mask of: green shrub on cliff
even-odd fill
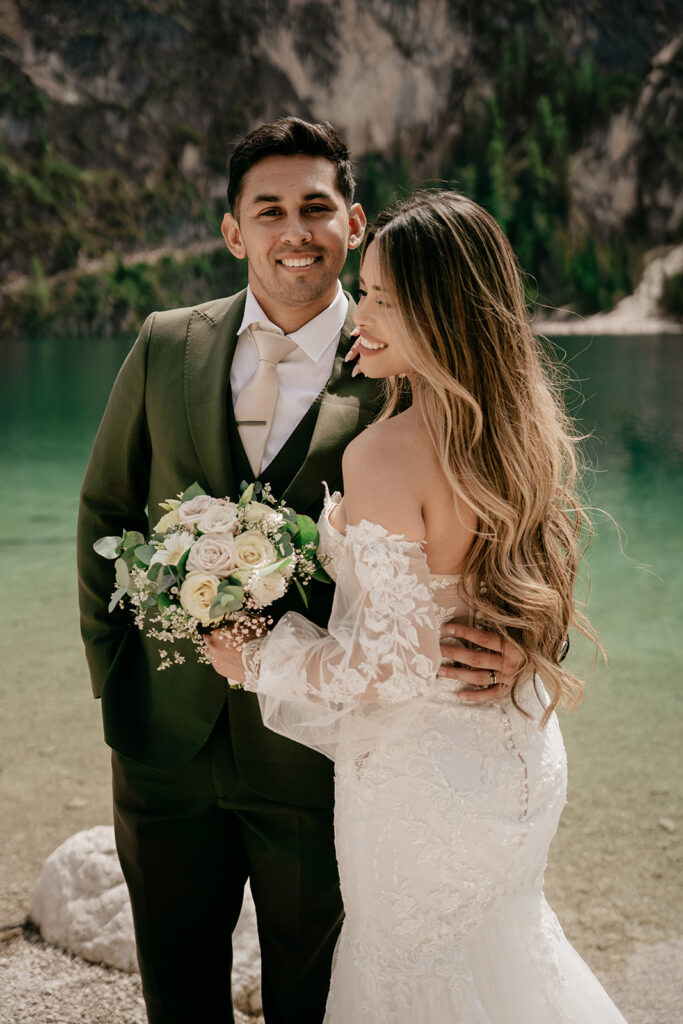
[[[661,296],[660,302],[662,310],[666,315],[676,318],[683,318],[683,271],[679,273],[665,276]]]

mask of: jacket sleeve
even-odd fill
[[[259,647],[246,652],[247,687],[257,691],[265,725],[336,759],[342,745],[353,757],[363,754],[395,727],[404,728],[415,700],[427,694],[440,666],[439,632],[425,556],[419,544],[389,534],[378,524],[365,521],[348,528],[340,559],[334,602],[328,630],[321,630],[297,613],[287,613]]]
[[[81,629],[94,695],[99,698],[108,671],[126,632],[131,627],[129,615],[119,609],[110,614],[107,609],[115,585],[112,562],[94,553],[93,543],[102,536],[120,535],[124,529],[148,533],[147,508],[151,448],[145,416],[145,393],[148,346],[156,314],[152,314],[145,322],[137,339],[118,375],[96,437],[80,494],[77,543],[78,581]]]

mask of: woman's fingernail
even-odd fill
[[[357,353],[355,352],[353,346],[349,351],[344,358],[344,362],[348,362],[351,361],[355,357]]]
[[[352,377],[356,377],[358,375],[362,373],[361,369],[359,365],[355,365],[352,371]]]

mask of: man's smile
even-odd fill
[[[281,257],[275,261],[287,269],[304,270],[309,267],[320,261],[321,257],[313,254],[301,254]]]

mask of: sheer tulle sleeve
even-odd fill
[[[426,694],[440,666],[439,633],[425,556],[419,544],[389,534],[381,525],[365,521],[348,528],[337,563],[337,586],[328,628],[325,632],[297,613],[287,613],[259,646],[244,652],[247,675],[246,688],[257,691],[265,724],[273,730],[335,758],[341,743],[353,757],[368,751],[390,729],[403,729],[412,702]]]

